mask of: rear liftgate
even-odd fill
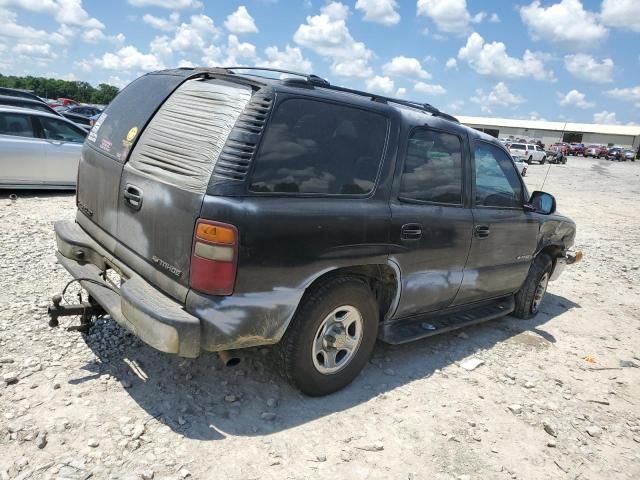
[[[217,79],[193,79],[185,82],[165,101],[143,131],[121,173],[117,214],[117,240],[155,267],[153,273],[136,272],[154,286],[180,303],[184,303],[188,289],[195,287],[191,273],[198,273],[202,262],[192,265],[194,232],[209,179],[227,139],[236,121],[251,98],[252,89],[248,86]],[[81,315],[81,325],[76,330],[86,331],[92,316],[104,314],[104,310],[92,299],[75,305],[61,305],[61,296],[55,296],[49,309],[50,325],[57,326],[59,316]],[[227,245],[219,246],[196,242],[206,252],[226,253]],[[209,293],[230,294],[231,285],[218,286]],[[118,293],[119,287],[112,284],[107,287]],[[203,255],[212,263],[219,258]],[[105,270],[102,276],[108,284]],[[80,285],[87,280],[79,279]],[[228,262],[235,268],[235,262]]]

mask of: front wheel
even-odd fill
[[[330,280],[306,295],[303,299],[285,335],[280,343],[280,364],[283,375],[296,387],[304,393],[311,396],[320,396],[329,394],[341,389],[353,381],[368,361],[376,341],[379,318],[378,306],[367,284],[355,277],[341,277]]]
[[[526,279],[520,290],[517,292],[515,297],[516,307],[513,314],[517,317],[524,319],[532,318],[537,314],[546,292],[547,286],[552,272],[553,264],[551,257],[545,254],[540,254],[536,258],[531,266]]]

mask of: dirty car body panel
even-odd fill
[[[302,299],[324,280],[341,273],[383,272],[385,284],[380,307],[381,321],[389,325],[417,315],[515,293],[520,287],[536,253],[552,246],[560,256],[573,243],[572,222],[558,215],[547,217],[520,209],[480,212],[474,202],[473,144],[479,140],[487,142],[489,138],[449,120],[361,97],[279,80],[261,80],[220,69],[177,69],[145,75],[128,86],[103,113],[89,134],[80,159],[77,221],[56,223],[59,261],[115,320],[157,349],[193,358],[203,350],[218,351],[276,343],[282,338]],[[193,286],[194,261],[199,261],[199,226],[203,221],[236,235],[226,244],[207,245],[208,251],[235,251],[227,260],[235,265],[232,294],[215,294]],[[410,167],[417,182],[430,164],[418,153],[410,157],[409,150],[440,143],[439,161],[447,170],[446,180],[461,183],[456,191],[434,189],[436,199],[406,198],[412,187],[397,180]],[[108,268],[118,273],[122,280],[118,288],[101,283]],[[473,238],[476,225],[490,224],[493,240]],[[292,169],[290,159],[298,159],[299,165]]]

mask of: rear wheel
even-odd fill
[[[329,281],[305,296],[280,344],[280,360],[282,373],[290,382],[304,393],[311,396],[319,396],[329,394],[341,389],[353,381],[368,361],[376,340],[379,317],[378,306],[368,286],[362,281],[353,277],[341,277]]]
[[[531,164],[533,160],[532,156],[530,156],[527,161],[528,164]]]
[[[515,316],[523,319],[527,319],[536,315],[545,296],[553,265],[551,257],[545,254],[540,254],[536,258],[531,266],[527,277],[521,289],[515,295],[516,307],[514,313]]]

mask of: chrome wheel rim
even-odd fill
[[[333,374],[345,368],[355,356],[363,337],[363,322],[361,313],[354,306],[346,305],[337,308],[324,318],[319,327],[313,340],[312,357],[315,368],[320,373],[326,375]]]
[[[549,274],[545,273],[542,277],[536,288],[532,305],[532,313],[537,313],[546,292],[547,287],[549,279]]]

